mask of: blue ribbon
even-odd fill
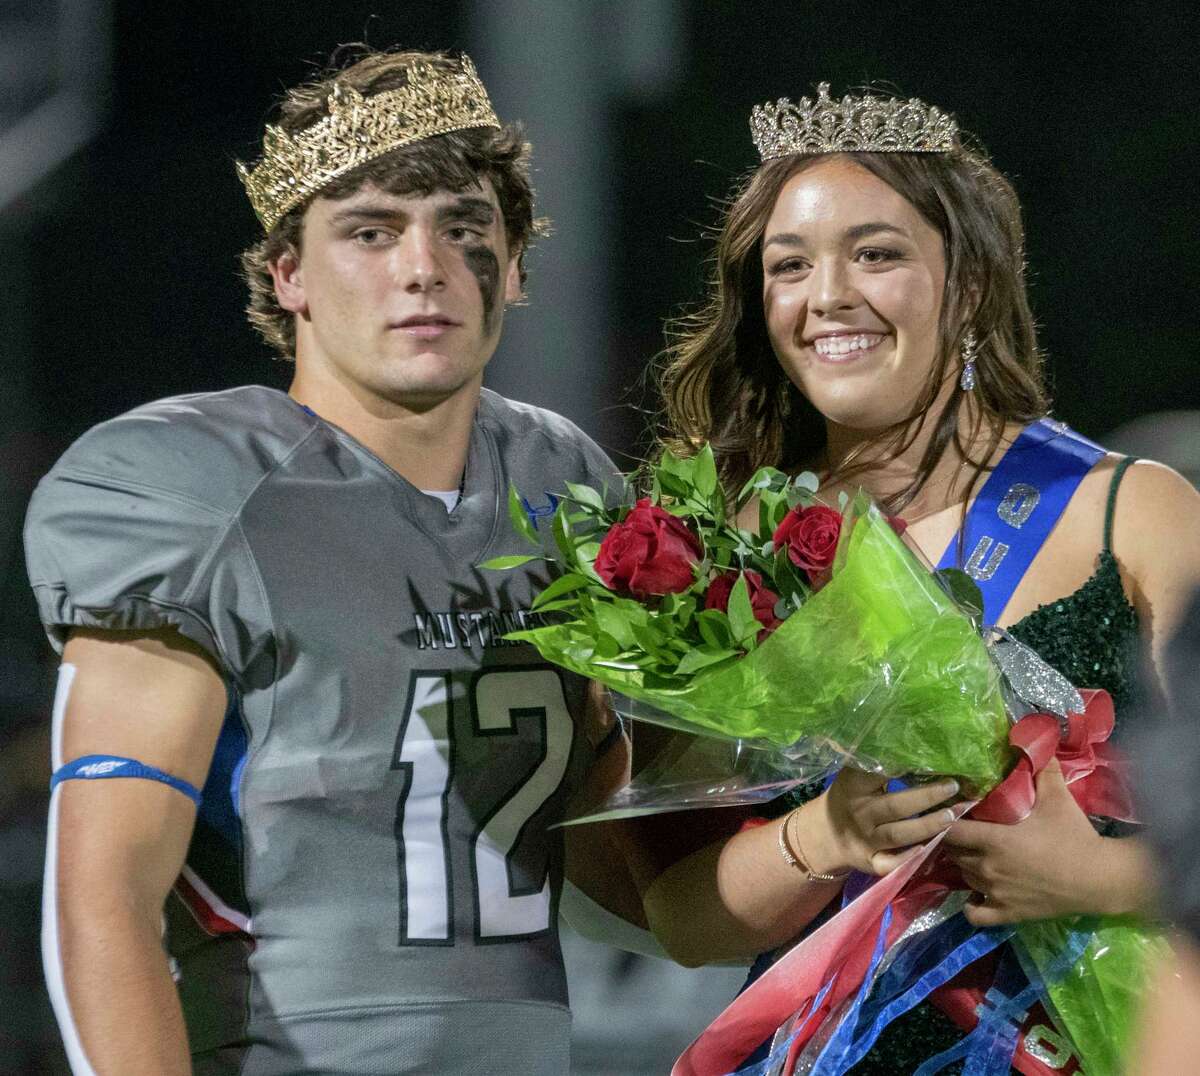
[[[817,1060],[812,1073],[824,1076],[840,1076],[864,1058],[887,1026],[926,999],[930,993],[955,977],[964,969],[1001,945],[1012,936],[1012,927],[977,931],[959,914],[922,935],[912,938],[873,988],[870,979],[865,980],[861,992],[873,995],[855,1019],[848,1014]]]
[[[838,1057],[845,1053],[858,1022],[860,1011],[871,992],[879,963],[884,953],[886,934],[892,919],[892,909],[889,905],[884,911],[871,960],[859,989],[851,1005],[843,1015],[833,1035],[817,1059],[812,1069],[812,1076],[838,1076],[845,1070],[836,1067]],[[835,1060],[826,1063],[826,1054]]]
[[[1043,972],[1031,981],[1026,977],[1013,950],[1006,951],[998,969],[995,981],[979,1010],[979,1021],[969,1034],[949,1049],[927,1060],[912,1076],[933,1076],[949,1064],[960,1059],[964,1060],[963,1076],[1007,1076],[1019,1042],[1020,1026],[1029,1008],[1048,993],[1048,987],[1063,978],[1084,954],[1094,934],[1095,924],[1089,920],[1070,933],[1063,949]]]

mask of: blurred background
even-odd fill
[[[871,81],[943,106],[980,137],[1025,203],[1033,303],[1049,355],[1057,416],[1115,448],[1156,457],[1200,478],[1200,378],[1196,377],[1198,268],[1196,16],[1182,5],[915,0],[440,0],[243,0],[237,3],[0,0],[0,483],[0,1074],[66,1073],[42,988],[37,943],[52,666],[25,582],[19,531],[31,486],[72,439],[89,426],[151,398],[254,381],[286,388],[290,368],[273,360],[245,323],[236,255],[257,237],[256,223],[233,173],[234,159],[251,160],[278,91],[317,72],[340,42],[467,50],[475,60],[503,118],[523,118],[534,146],[540,211],[554,219],[554,234],[530,256],[530,304],[512,311],[488,381],[498,391],[566,413],[626,464],[646,449],[646,370],[663,343],[662,320],[699,297],[715,204],[755,159],[746,123],[751,104],[832,81],[835,96]],[[567,936],[576,1018],[575,1071],[582,1076],[658,1073],[731,996],[742,976],[736,968],[687,971]]]

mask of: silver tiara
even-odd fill
[[[916,98],[906,100],[866,95],[861,97],[845,96],[838,102],[829,97],[829,83],[821,82],[815,100],[803,96],[796,104],[786,98],[753,107],[750,119],[752,137],[763,161],[794,154],[822,154],[842,152],[891,152],[938,153],[951,151],[957,144],[957,123],[952,117]]]

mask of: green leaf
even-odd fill
[[[984,602],[979,585],[964,571],[957,568],[939,569],[934,573],[953,600],[965,611],[977,628],[982,626]]]
[[[535,545],[541,545],[536,529],[525,510],[522,500],[515,486],[510,483],[508,494],[508,509],[510,520],[514,530]]]
[[[773,535],[791,509],[785,494],[773,499],[767,507],[765,529],[769,533]]]
[[[543,613],[547,613],[565,610],[572,610],[575,615],[579,615],[579,599],[568,597],[555,601],[549,601],[543,604],[537,604],[536,611]]]
[[[585,541],[577,546],[575,550],[575,562],[582,573],[586,575],[589,579],[602,585],[600,578],[595,572],[594,563],[599,553],[600,543],[593,541]]]
[[[572,499],[581,505],[594,509],[602,514],[607,508],[600,494],[590,487],[574,483],[566,482],[565,486]]]
[[[649,624],[645,625],[631,624],[631,631],[636,642],[647,654],[657,657],[665,657],[669,655],[666,646],[666,640],[662,633]]]
[[[739,508],[756,492],[761,495],[762,491],[780,489],[785,485],[787,480],[785,474],[774,467],[764,467],[757,470],[746,483],[738,494],[736,502]]]
[[[535,560],[542,560],[547,559],[536,555],[508,555],[489,559],[478,566],[483,569],[494,570],[509,570]]]
[[[651,614],[649,609],[638,600],[630,598],[617,598],[613,604],[621,609],[627,620],[632,625],[645,625],[651,621]]]
[[[771,575],[777,593],[784,597],[791,597],[802,603],[810,592],[810,585],[805,573],[792,562],[786,549],[779,549],[775,556]]]
[[[734,644],[734,638],[728,618],[725,613],[715,609],[708,609],[698,613],[696,617],[696,623],[702,637],[707,644],[715,649],[724,649],[731,648]]]
[[[706,443],[704,447],[694,458],[695,462],[694,471],[694,486],[703,499],[710,499],[719,486],[717,471],[711,445]]]
[[[690,621],[695,609],[696,599],[688,593],[674,593],[664,596],[659,608],[659,619],[673,620],[680,629],[685,629]]]
[[[627,649],[635,645],[636,641],[630,623],[630,619],[626,611],[616,604],[607,602],[598,602],[594,604],[593,612],[598,628],[617,642],[621,649]]]
[[[562,595],[578,589],[589,584],[591,580],[585,575],[578,573],[566,573],[553,581],[532,601],[532,609],[536,610],[540,609],[547,603]]]
[[[732,649],[721,649],[709,646],[700,646],[687,653],[675,668],[676,675],[684,676],[729,658],[736,657],[738,652]]]
[[[659,475],[665,474],[674,476],[684,481],[690,486],[695,486],[696,456],[682,457],[667,451],[663,455],[656,469]]]
[[[718,484],[708,496],[706,500],[707,509],[713,520],[719,524],[726,519],[724,489]]]
[[[609,661],[618,659],[624,649],[618,641],[611,635],[601,630],[595,640],[595,659]]]
[[[659,487],[664,494],[680,498],[686,498],[693,492],[691,483],[677,475],[662,471],[657,478]]]
[[[560,505],[553,518],[552,525],[552,533],[558,548],[566,564],[572,567],[576,566],[575,548],[572,529],[569,522],[566,502]]]
[[[745,575],[740,573],[730,595],[728,610],[729,623],[735,640],[738,644],[742,644],[749,638],[754,639],[761,627],[754,615]]]

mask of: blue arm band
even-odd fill
[[[65,764],[52,775],[50,783],[51,792],[63,781],[77,779],[135,778],[161,782],[182,793],[192,800],[199,807],[202,799],[200,791],[188,782],[133,759],[110,755],[87,755]]]

